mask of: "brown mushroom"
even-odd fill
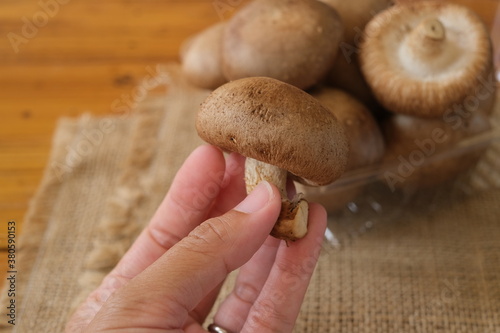
[[[464,105],[472,99],[478,102],[477,109],[489,112],[493,106],[494,90],[486,86],[493,78],[492,49],[488,32],[480,18],[466,7],[451,3],[438,1],[419,1],[410,3],[400,3],[378,14],[366,26],[364,40],[361,47],[360,58],[363,74],[379,102],[390,111],[424,117],[440,117],[457,105]]]
[[[327,78],[329,84],[334,87],[344,90],[369,107],[372,112],[376,113],[380,112],[380,108],[370,88],[366,82],[362,74],[359,66],[358,57],[359,49],[362,38],[365,25],[379,12],[394,4],[392,0],[358,0],[354,5],[352,2],[344,0],[320,0],[335,9],[339,14],[344,26],[344,33],[335,62]]]
[[[222,72],[222,39],[225,23],[222,22],[209,27],[186,41],[181,48],[181,67],[186,79],[199,88],[214,89],[227,82]]]
[[[227,151],[237,152],[247,157],[246,168],[246,185],[249,192],[263,180],[271,181],[279,188],[282,198],[282,212],[272,232],[275,237],[288,240],[295,240],[301,238],[306,234],[308,205],[301,195],[296,195],[293,199],[289,199],[286,190],[286,183],[288,174],[301,182],[316,186],[330,184],[343,173],[348,157],[348,146],[343,127],[337,119],[312,96],[293,86],[271,78],[254,77],[232,81],[215,90],[203,103],[197,116],[196,127],[199,135],[202,139]]]
[[[337,51],[338,44],[342,35],[342,26],[336,11],[327,5],[318,1],[302,0],[255,0],[244,7],[230,19],[224,35],[223,50],[223,70],[228,80],[233,80],[248,77],[262,76],[271,77],[286,82],[302,89],[310,87],[315,84],[325,76],[333,64]]]
[[[465,118],[456,115],[453,122],[440,119],[421,118],[405,115],[395,115],[387,120],[383,125],[383,132],[386,138],[387,146],[384,163],[387,167],[382,176],[391,190],[400,189],[409,189],[428,188],[455,179],[475,165],[488,145],[487,140],[480,140],[475,144],[466,142],[487,132],[491,127],[487,116],[481,113],[477,113]]]
[[[342,90],[329,88],[323,88],[319,90],[311,92],[311,95],[319,100],[344,126],[348,140],[349,148],[349,157],[346,171],[352,171],[378,162],[383,158],[385,149],[384,139],[379,126],[369,110],[360,102]],[[297,190],[302,192],[312,201],[321,203],[330,213],[339,210],[358,196],[364,186],[358,183],[347,185],[336,191],[331,190],[331,188],[310,188],[297,185]],[[349,173],[345,173],[339,180],[349,178]],[[350,182],[345,181],[346,184]]]
[[[380,161],[384,153],[385,146],[384,139],[378,124],[367,107],[347,93],[339,89],[327,88],[311,92],[311,95],[320,101],[345,127],[350,149],[348,165],[345,170],[353,170],[357,168],[369,165]]]
[[[392,0],[357,0],[354,2],[343,0],[318,0],[327,4],[336,10],[339,14],[344,26],[344,36],[342,41],[356,47],[362,36],[365,25],[373,18],[373,16],[391,6],[395,2]]]
[[[341,50],[339,53],[333,66],[327,78],[327,84],[335,88],[344,90],[368,107],[371,112],[378,116],[383,112],[382,108],[376,99],[371,89],[364,78],[359,65],[358,61],[343,54]]]

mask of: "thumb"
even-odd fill
[[[91,332],[104,331],[109,328],[142,328],[145,333],[145,328],[158,329],[178,329],[185,325],[189,312],[196,307],[207,294],[223,281],[229,272],[238,268],[248,261],[264,242],[279,215],[281,204],[280,194],[276,187],[262,181],[249,196],[235,208],[222,216],[207,220],[194,229],[189,235],[174,246],[155,262],[113,295],[96,316],[89,328]]]

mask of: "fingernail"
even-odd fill
[[[238,204],[235,210],[240,212],[247,213],[252,213],[257,211],[264,207],[272,198],[274,196],[272,188],[270,184],[266,181],[262,181],[240,204]]]

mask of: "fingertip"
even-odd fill
[[[304,248],[316,247],[317,245],[322,243],[327,226],[327,213],[325,209],[322,205],[315,203],[309,203],[308,225],[307,228],[308,230],[306,236],[293,242],[286,244],[285,248],[293,248],[300,247],[298,248],[306,247]]]
[[[194,149],[191,154],[190,156],[195,156],[200,154],[203,155],[207,154],[215,156],[219,156],[223,158],[223,154],[222,150],[218,147],[210,144],[202,144]]]
[[[273,200],[277,195],[277,188],[266,181],[262,181],[255,188],[245,199],[234,208],[234,210],[245,213],[249,214],[254,213],[264,208],[268,205],[273,202]]]
[[[315,239],[319,248],[323,241],[324,237],[327,227],[327,220],[328,218],[326,209],[322,205],[315,203],[311,203],[309,213],[309,231],[310,237]]]
[[[225,175],[223,185],[222,187],[225,188],[229,186],[234,183],[238,184],[232,187],[238,189],[238,193],[240,198],[246,194],[245,187],[244,177],[245,167],[245,157],[237,153],[231,153],[227,155],[226,160]]]
[[[245,157],[242,155],[238,153],[234,152],[230,152],[227,159],[231,161],[236,164],[242,165],[243,166],[245,162]],[[239,172],[244,172],[244,168],[240,168],[242,169],[239,169]]]
[[[319,228],[326,229],[328,216],[326,209],[321,205],[317,203],[310,203],[309,206],[309,220],[314,222],[312,223],[317,224]]]
[[[179,179],[190,179],[192,175],[198,175],[198,178],[202,178],[215,171],[221,170],[225,170],[225,161],[223,153],[218,147],[207,144],[202,144],[194,149],[184,161],[181,167],[178,171],[174,179],[174,182]],[[200,172],[200,165],[203,165],[203,172]]]

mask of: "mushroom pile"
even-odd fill
[[[387,145],[384,162],[397,164],[397,169],[382,175],[391,189],[431,187],[453,179],[476,164],[487,145],[487,140],[471,146],[473,152],[458,154],[457,144],[463,144],[464,140],[490,130],[489,116],[493,109],[496,95],[492,45],[487,28],[477,14],[466,7],[442,1],[417,1],[399,3],[375,16],[365,28],[365,36],[360,51],[361,68],[368,84],[379,102],[391,115],[381,122]]]
[[[183,73],[188,81],[201,88],[213,90],[199,110],[196,126],[200,138],[225,150],[238,152],[247,157],[245,181],[249,192],[263,179],[278,185],[282,196],[282,212],[272,233],[275,237],[294,241],[307,233],[307,197],[318,199],[331,211],[338,210],[362,190],[359,186],[343,193],[334,195],[317,190],[359,169],[387,163],[398,166],[395,172],[384,172],[381,176],[392,189],[410,186],[432,186],[457,176],[476,163],[480,155],[477,151],[466,158],[433,159],[438,153],[450,150],[463,139],[482,133],[490,128],[488,117],[493,107],[496,92],[490,36],[480,18],[465,6],[434,0],[415,1],[367,0],[352,2],[341,0],[253,0],[240,8],[231,18],[208,28],[184,42],[180,55]],[[299,194],[287,193],[287,180],[294,180]]]

